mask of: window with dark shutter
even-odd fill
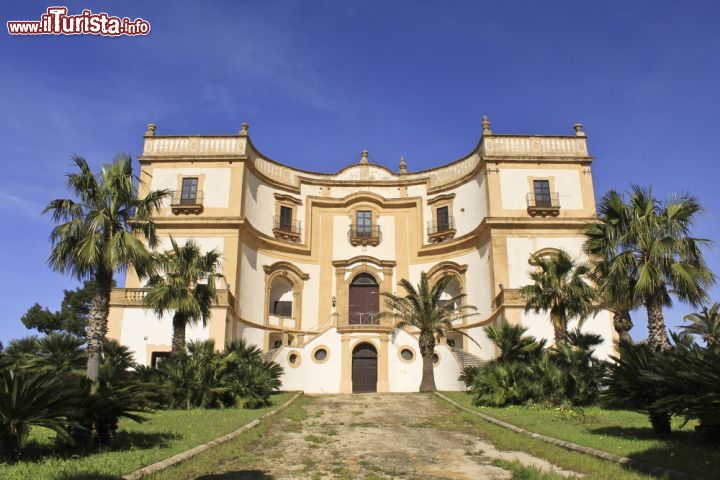
[[[183,205],[193,205],[197,202],[198,178],[194,177],[187,177],[182,179],[181,195],[180,204]]]
[[[444,206],[436,209],[437,231],[439,232],[449,230],[449,206]]]
[[[550,186],[548,180],[534,180],[533,182],[535,201],[535,206],[540,207],[552,207],[551,203]]]
[[[292,208],[285,206],[280,206],[280,229],[287,231],[292,231]]]

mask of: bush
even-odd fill
[[[544,341],[538,341],[533,337],[525,334],[527,329],[518,325],[511,325],[504,321],[499,327],[486,326],[484,332],[498,347],[501,355],[487,365],[465,369],[460,377],[474,397],[475,405],[500,406],[533,402],[541,402],[554,404],[567,403],[574,405],[587,405],[597,400],[599,389],[598,385],[606,365],[593,357],[594,347],[603,341],[599,336],[573,331],[567,335],[567,342],[561,342],[546,350]]]
[[[4,458],[17,459],[32,426],[41,426],[55,431],[60,438],[72,444],[73,440],[71,434],[72,428],[77,426],[78,409],[81,394],[72,383],[68,383],[64,377],[50,372],[34,372],[27,370],[15,370],[11,368],[5,368],[0,373],[0,452]]]
[[[214,341],[188,342],[187,350],[173,355],[163,363],[160,369],[162,380],[170,391],[169,406],[183,408],[203,407],[208,408],[224,407],[241,404],[247,408],[258,408],[269,404],[270,395],[280,387],[281,383],[282,368],[274,362],[262,361],[262,352],[258,347],[248,344],[243,340],[233,341],[221,352],[216,351]]]
[[[672,415],[682,416],[687,420],[699,420],[698,432],[703,439],[714,442],[720,441],[720,350],[711,343],[704,347],[699,345],[688,335],[672,334],[673,346],[667,350],[655,350],[645,344],[627,345],[621,348],[620,356],[610,368],[604,383],[607,388],[602,397],[610,406],[618,406],[647,413],[654,431],[658,434],[670,434],[670,419]]]

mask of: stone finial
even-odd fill
[[[482,127],[482,131],[483,135],[491,135],[492,133],[490,129],[490,122],[487,116],[483,116]]]
[[[573,125],[573,127],[576,133],[576,136],[580,136],[582,137],[586,136],[585,132],[583,132],[583,126],[581,123],[577,123]]]
[[[363,150],[361,153],[360,165],[361,164],[368,164],[368,152],[367,150]]]
[[[145,136],[154,136],[156,128],[156,125],[152,123],[150,123],[147,125],[147,129],[144,135]]]
[[[249,123],[242,123],[241,125],[241,129],[239,133],[240,136],[247,136],[248,134]]]
[[[401,155],[400,159],[399,168],[399,173],[402,174],[406,174],[407,172],[407,165],[405,159]]]

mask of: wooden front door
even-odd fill
[[[379,286],[373,277],[368,274],[360,274],[354,279],[349,288],[349,310],[348,323],[352,325],[377,325],[380,321],[375,317],[379,310],[380,301],[379,296]]]
[[[366,343],[362,343],[353,349],[352,368],[352,389],[353,393],[377,392],[377,350],[370,344]]]

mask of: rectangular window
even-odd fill
[[[356,212],[357,232],[357,236],[362,237],[370,237],[372,232],[372,211],[362,211],[360,210]]]
[[[449,217],[449,206],[443,206],[436,209],[437,230],[438,232],[450,230]]]
[[[540,207],[552,207],[551,201],[550,186],[548,180],[534,180],[533,182],[535,202],[535,206]]]
[[[182,179],[182,185],[180,203],[182,205],[193,205],[197,203],[198,183],[198,178],[194,177],[188,177]]]
[[[272,311],[271,313],[275,315],[281,316],[285,316],[289,317],[292,316],[292,301],[275,301],[273,307]]]
[[[280,206],[280,217],[279,221],[280,225],[280,229],[286,231],[292,231],[292,220],[293,212],[291,207],[284,206]]]

